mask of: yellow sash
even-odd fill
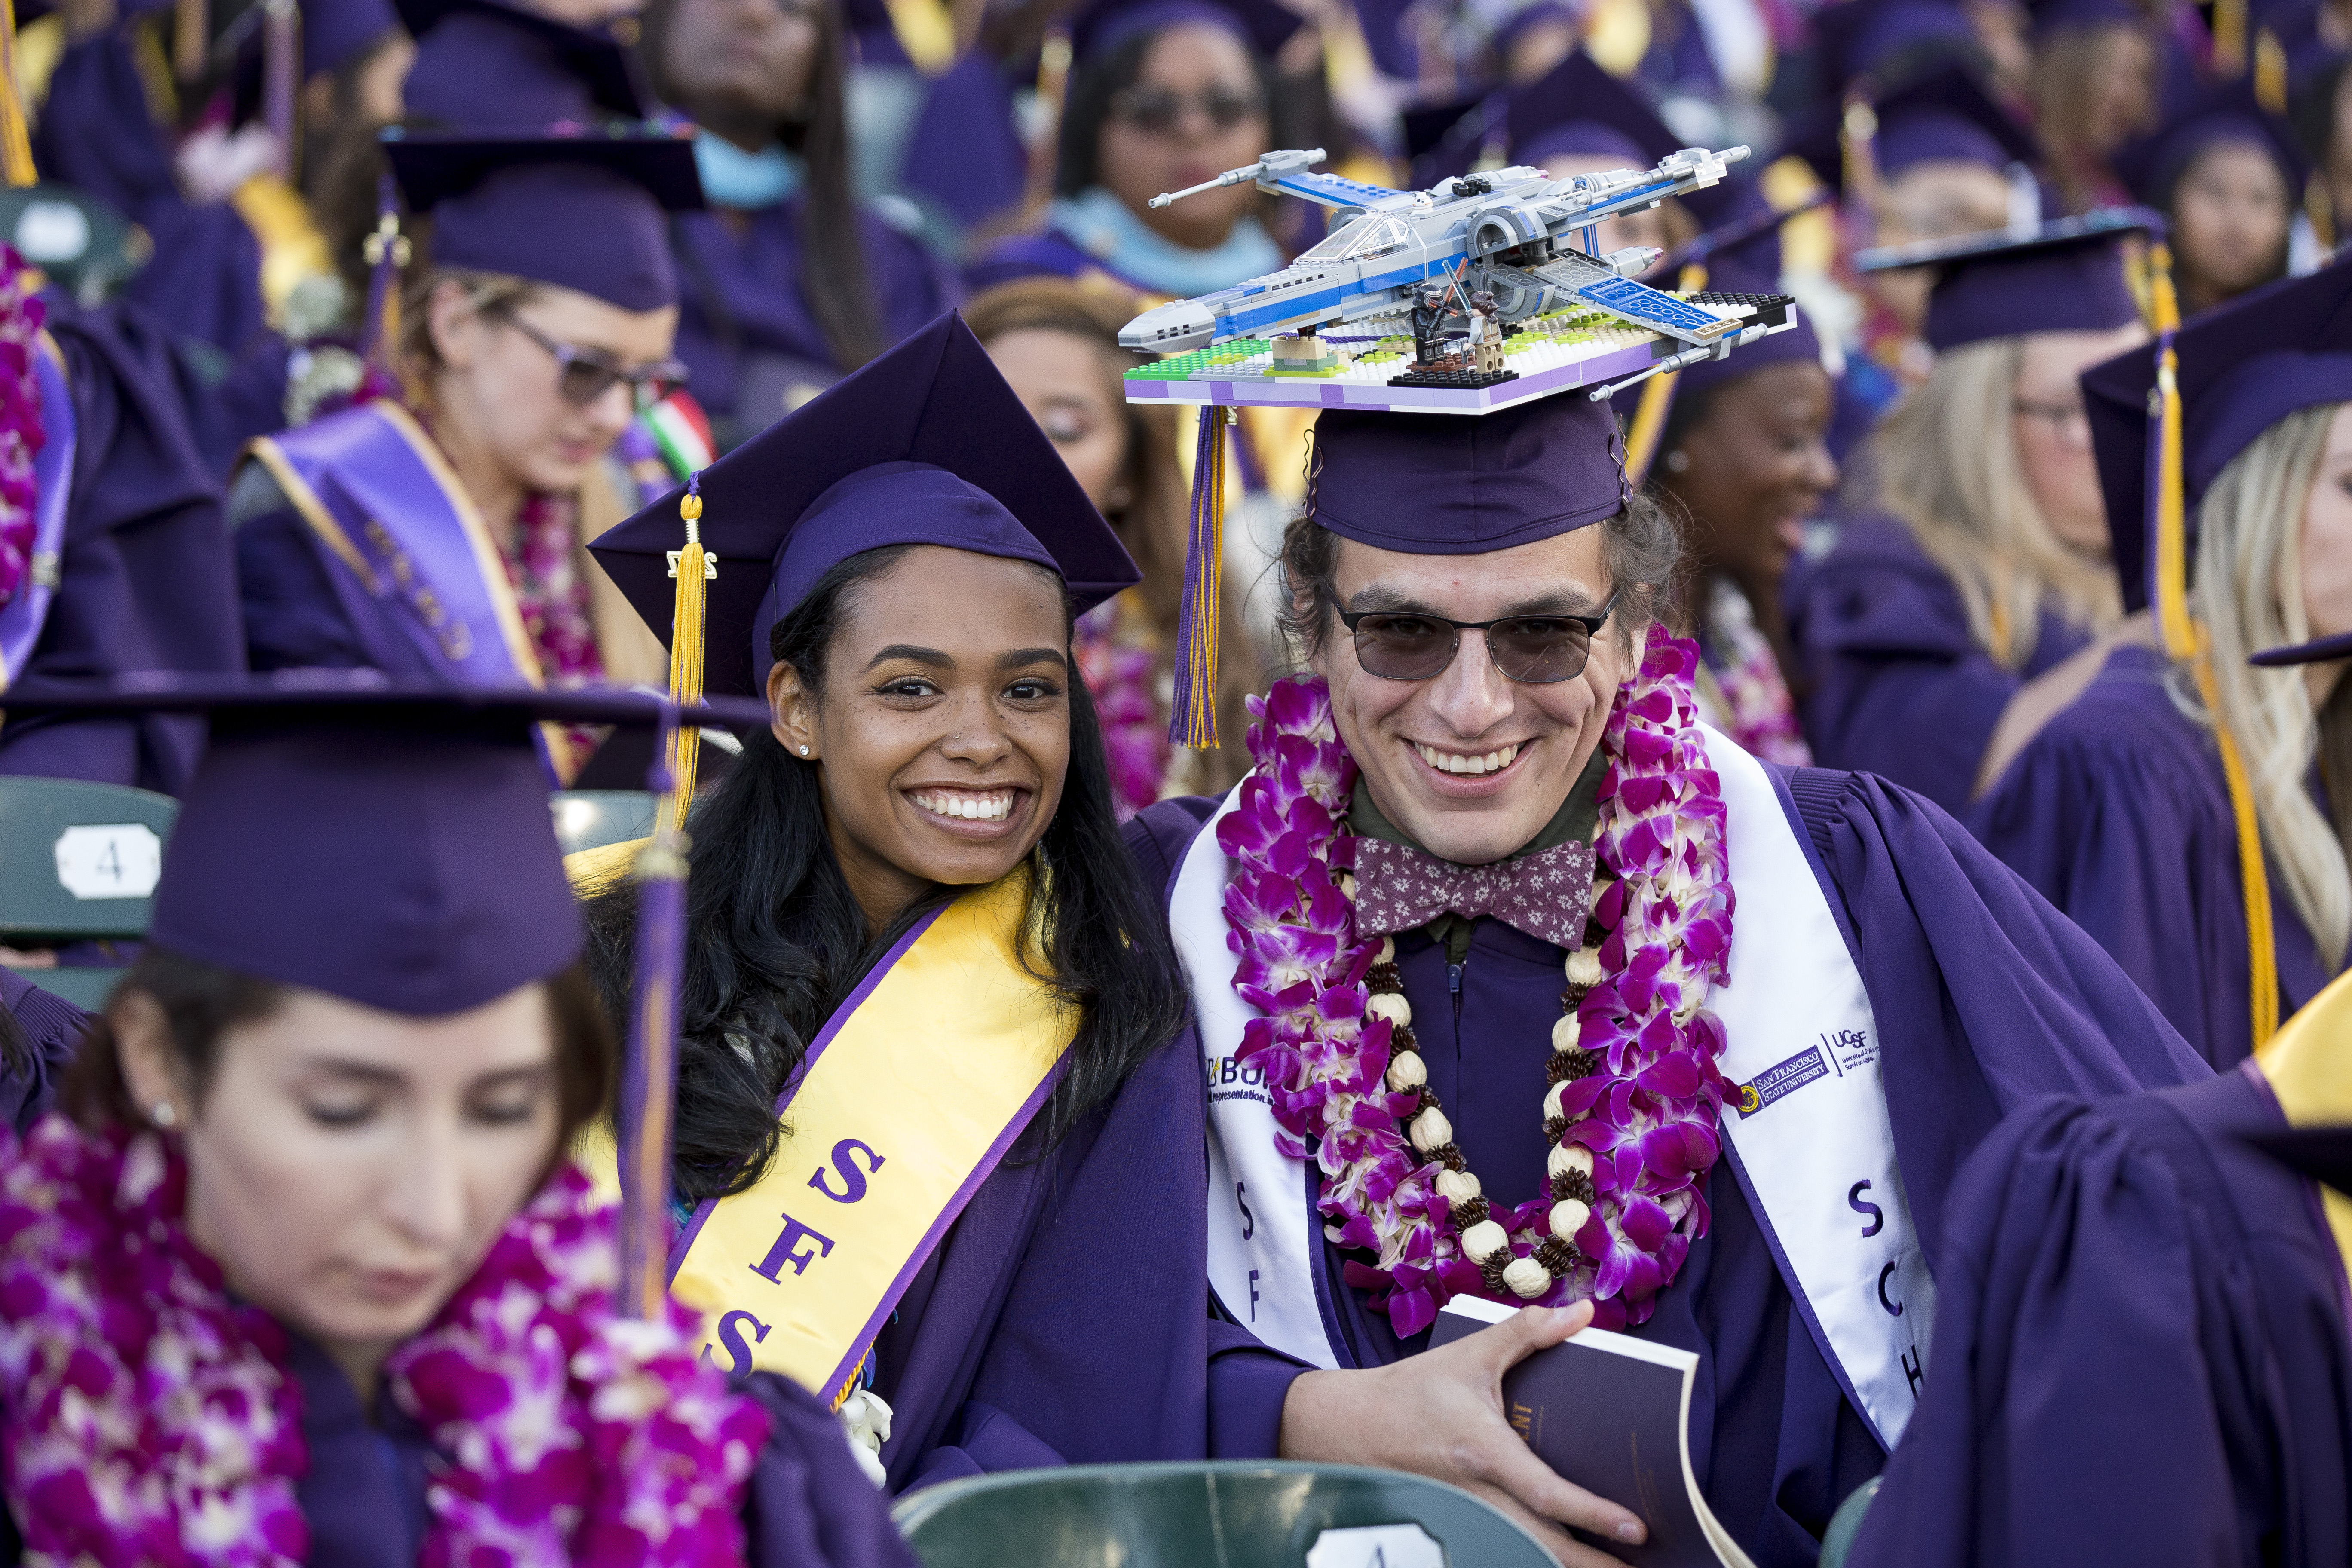
[[[1048,986],[1021,966],[1018,946],[1030,879],[1024,869],[961,897],[910,933],[829,1020],[778,1108],[787,1137],[767,1176],[751,1190],[698,1209],[682,1239],[685,1253],[671,1279],[675,1296],[706,1314],[705,1353],[723,1371],[767,1370],[784,1373],[827,1398],[842,1396],[905,1288],[1048,1095],[1077,1020]]]
[[[2294,1015],[2256,1053],[2255,1065],[2272,1086],[2288,1124],[2298,1127],[2352,1123],[2352,972],[2333,982]],[[2316,1183],[2328,1225],[2348,1269],[2352,1273],[2352,1198]]]

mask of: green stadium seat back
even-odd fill
[[[1450,1568],[1548,1568],[1553,1560],[1515,1521],[1467,1492],[1425,1478],[1380,1469],[1283,1462],[1224,1462],[1076,1467],[993,1474],[947,1482],[904,1498],[892,1517],[926,1568],[1300,1568],[1323,1530],[1413,1521],[1443,1545]]]

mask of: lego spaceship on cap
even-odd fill
[[[1686,300],[1636,281],[1659,255],[1643,247],[1598,255],[1597,228],[1603,220],[1720,183],[1748,148],[1679,150],[1648,169],[1553,177],[1525,165],[1443,181],[1426,191],[1397,191],[1310,170],[1323,151],[1282,151],[1152,205],[1243,182],[1337,209],[1332,233],[1281,271],[1144,312],[1120,332],[1125,348],[1172,356],[1127,373],[1129,402],[1323,407],[1476,415],[1580,387],[1596,401],[1659,372],[1727,355],[1734,348],[1796,325],[1793,302],[1782,295],[1699,293]]]

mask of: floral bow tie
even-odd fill
[[[1444,913],[1494,917],[1527,933],[1571,951],[1580,946],[1588,919],[1595,858],[1592,845],[1578,841],[1490,865],[1468,866],[1444,861],[1416,848],[1370,837],[1359,837],[1354,845],[1358,934],[1367,937],[1415,930]]]

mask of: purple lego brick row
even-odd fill
[[[1649,342],[1628,345],[1579,363],[1553,366],[1492,387],[1474,390],[1399,387],[1360,383],[1275,379],[1183,381],[1136,380],[1126,384],[1129,401],[1165,401],[1196,405],[1341,407],[1387,411],[1478,415],[1575,387],[1589,385],[1637,373],[1654,361]]]

